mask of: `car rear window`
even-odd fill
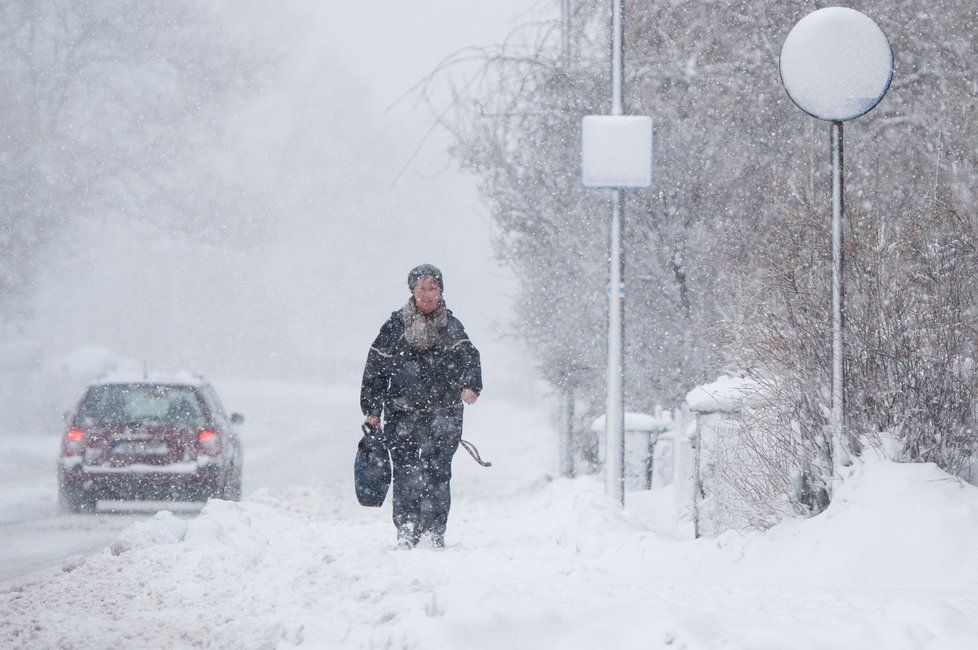
[[[189,386],[146,384],[108,384],[90,387],[79,407],[77,418],[80,424],[91,426],[174,426],[199,427],[205,425],[205,415],[195,389]]]

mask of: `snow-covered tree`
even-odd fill
[[[768,385],[768,408],[756,423],[774,437],[755,447],[762,453],[781,439],[791,450],[769,465],[768,481],[805,511],[823,507],[830,449],[824,435],[830,378],[828,127],[798,111],[782,90],[776,65],[782,41],[796,21],[818,7],[809,2],[626,2],[626,112],[652,115],[655,122],[655,189],[629,193],[626,240],[627,402],[635,409],[679,402],[687,390],[720,367],[733,364],[749,369]],[[970,451],[974,416],[969,404],[976,304],[964,278],[972,277],[975,235],[969,204],[976,173],[976,88],[970,71],[976,56],[975,13],[970,3],[954,0],[935,12],[931,4],[914,0],[905,3],[863,2],[857,8],[878,20],[893,41],[897,69],[891,93],[874,112],[847,126],[848,268],[849,410],[853,434],[889,431],[905,437],[908,460],[932,459],[953,470]],[[460,162],[479,175],[500,233],[499,256],[513,265],[522,281],[520,326],[548,379],[558,386],[573,376],[595,412],[602,408],[608,203],[603,193],[580,189],[577,131],[583,114],[607,112],[607,3],[576,2],[573,64],[559,61],[555,24],[540,25],[526,48],[505,47],[485,54],[482,72],[458,94],[453,128]]]

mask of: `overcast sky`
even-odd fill
[[[500,43],[520,22],[555,15],[559,8],[559,0],[428,0],[408,3],[391,0],[382,0],[366,3],[334,2],[316,3],[311,10],[320,16],[318,21],[324,40],[340,62],[369,88],[377,101],[374,110],[388,106],[417,81],[432,71],[442,60],[462,48]]]

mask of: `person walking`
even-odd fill
[[[379,429],[383,415],[382,437],[390,452],[393,469],[393,521],[397,531],[398,547],[411,549],[423,540],[435,547],[443,547],[450,505],[451,461],[462,437],[463,405],[474,405],[482,391],[480,354],[467,335],[462,324],[446,306],[443,297],[444,285],[441,271],[429,263],[411,269],[407,284],[412,295],[403,307],[393,312],[381,328],[368,353],[361,386],[361,408],[368,426]]]

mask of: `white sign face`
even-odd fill
[[[789,33],[783,45],[780,58],[780,67],[782,82],[790,98],[802,110],[816,118],[828,121],[845,121],[859,117],[874,108],[887,92],[892,78],[893,56],[889,41],[882,29],[869,17],[855,10],[841,7],[829,7],[812,12],[796,24]]]
[[[652,119],[647,116],[614,116],[593,115],[582,118],[581,147],[583,184],[587,187],[646,188],[652,186],[652,150],[653,142]]]

